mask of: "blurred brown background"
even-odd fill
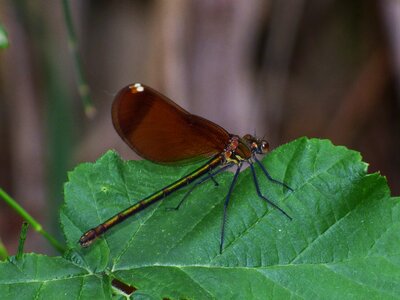
[[[52,233],[57,234],[58,209],[62,202],[62,185],[66,180],[68,171],[80,162],[95,160],[108,149],[115,148],[126,158],[137,158],[120,139],[112,127],[109,108],[116,92],[128,83],[139,82],[149,85],[165,94],[191,112],[215,121],[234,134],[255,133],[268,139],[273,148],[301,136],[326,138],[361,152],[365,161],[370,163],[370,172],[378,171],[387,176],[393,195],[400,193],[400,158],[398,151],[400,144],[399,94],[400,66],[400,2],[395,0],[356,0],[350,1],[328,0],[236,0],[170,0],[70,1],[84,69],[97,113],[93,120],[85,117],[76,82],[75,63],[68,49],[67,32],[60,1],[1,0],[0,5],[0,21],[8,32],[11,47],[0,51],[0,186],[8,192]],[[11,254],[15,253],[22,219],[0,200],[0,238]],[[27,242],[27,251],[49,252],[47,242],[31,230]]]

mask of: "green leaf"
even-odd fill
[[[77,248],[91,272],[98,274],[106,271],[122,281],[135,287],[141,293],[174,299],[181,298],[239,298],[244,299],[289,298],[397,298],[400,293],[400,246],[399,198],[392,198],[385,179],[378,174],[367,174],[367,164],[362,162],[360,154],[342,147],[335,147],[329,141],[302,138],[276,149],[262,161],[273,177],[293,187],[294,193],[270,182],[258,171],[259,182],[263,193],[294,217],[292,222],[257,197],[249,169],[242,172],[235,187],[229,208],[224,251],[219,254],[219,240],[224,199],[233,176],[229,171],[217,177],[218,187],[210,181],[198,187],[178,211],[169,211],[165,208],[176,206],[186,191],[180,191],[113,228],[88,248],[80,249],[77,242],[82,233],[104,221],[116,213],[186,174],[197,166],[159,166],[146,161],[122,161],[116,153],[108,152],[95,163],[82,164],[69,174],[69,181],[65,187],[65,205],[61,212],[61,221],[69,248]]]
[[[8,39],[7,34],[3,26],[0,23],[0,49],[3,49],[8,47],[9,46],[9,42]]]
[[[89,273],[85,268],[78,266],[67,260],[60,257],[48,257],[43,255],[31,254],[25,254],[19,261],[14,258],[7,262],[0,262],[0,298],[4,300],[8,299],[12,300],[17,299],[21,300],[26,299],[107,299],[111,298],[110,285],[108,278]]]

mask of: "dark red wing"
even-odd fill
[[[217,124],[195,115],[190,114],[166,97],[154,90],[142,84],[133,84],[122,89],[115,98],[112,108],[112,116],[114,127],[125,142],[137,153],[145,159],[160,163],[184,162],[209,157],[222,152],[228,143],[230,138],[229,133]]]

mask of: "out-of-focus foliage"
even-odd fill
[[[0,26],[0,48],[2,48],[3,49],[8,47],[9,45],[8,37],[6,32],[3,26],[2,25],[1,23]]]

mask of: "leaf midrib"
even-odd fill
[[[277,264],[266,266],[223,266],[219,265],[199,264],[177,265],[179,264],[157,264],[159,263],[141,265],[131,266],[124,268],[119,268],[114,270],[114,272],[127,271],[138,270],[136,269],[156,268],[162,267],[169,268],[180,268],[184,269],[193,268],[199,268],[221,270],[265,270],[271,269],[286,268],[314,266],[333,266],[338,265],[347,264],[360,261],[364,262],[369,259],[381,259],[385,260],[389,262],[388,258],[400,258],[399,255],[391,255],[387,256],[377,255],[368,255],[364,256],[354,256],[348,259],[337,261],[328,262],[304,263],[297,263]]]

